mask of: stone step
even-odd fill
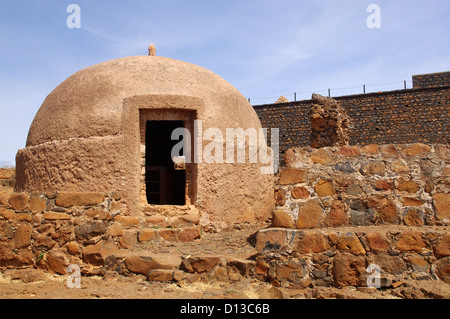
[[[192,282],[205,279],[208,281],[212,280],[219,281],[233,281],[238,280],[251,274],[252,269],[255,265],[255,261],[236,258],[232,256],[218,255],[181,256],[173,253],[158,253],[140,250],[120,250],[112,253],[104,258],[104,265],[107,269],[117,271],[123,274],[125,269],[131,273],[139,274],[147,276],[147,281],[154,281],[167,282],[174,281],[179,282],[185,278]]]
[[[201,238],[201,226],[190,226],[192,227],[176,228],[146,228],[138,230],[137,234],[139,243],[159,242],[164,241],[175,242],[187,242],[196,240]]]

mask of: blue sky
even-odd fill
[[[326,95],[329,87],[333,96],[361,93],[363,84],[367,85],[366,91],[377,91],[403,88],[403,80],[407,80],[410,88],[412,75],[450,70],[450,1],[446,0],[314,0],[263,0],[191,1],[185,0],[141,1],[76,1],[51,0],[29,1],[18,0],[0,2],[0,115],[0,165],[13,165],[17,150],[25,146],[28,129],[36,113],[46,96],[60,83],[75,72],[91,65],[120,57],[146,54],[149,43],[156,43],[157,54],[196,64],[216,72],[233,85],[254,104],[273,103],[281,94],[293,101],[293,92],[297,92],[297,99],[309,99],[313,91]],[[66,21],[71,13],[65,11],[71,3],[79,5],[81,12],[81,28],[67,28]],[[370,29],[365,22],[370,14],[366,8],[371,4],[377,4],[381,11],[381,28]]]

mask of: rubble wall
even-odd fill
[[[273,215],[272,226],[257,233],[256,247],[260,252],[257,261],[256,271],[261,278],[281,287],[303,288],[310,286],[351,286],[366,287],[370,275],[379,275],[381,287],[399,287],[405,279],[428,280],[441,280],[450,284],[450,233],[448,229],[450,222],[450,156],[448,145],[398,144],[356,146],[338,146],[315,149],[309,147],[290,149],[285,153],[284,164],[278,176],[278,184],[275,193],[277,205]],[[376,266],[379,273],[374,273]]]

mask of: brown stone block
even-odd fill
[[[69,215],[65,213],[50,212],[46,212],[43,214],[43,218],[47,220],[70,220],[72,217]]]
[[[174,270],[162,269],[152,269],[154,270],[150,270],[147,277],[147,281],[166,282],[171,282],[174,278]]]
[[[178,230],[174,229],[161,229],[160,228],[159,233],[160,238],[162,238],[168,241],[174,242],[178,242],[179,241]]]
[[[297,223],[296,227],[301,229],[306,228],[316,228],[320,227],[322,214],[324,210],[317,199],[313,199],[308,201],[303,205],[299,207],[299,210]]]
[[[413,198],[407,197],[405,197],[400,199],[404,207],[405,206],[422,206],[425,202],[425,201]]]
[[[331,196],[335,194],[335,192],[334,185],[332,180],[328,180],[322,179],[318,181],[314,187],[314,189],[317,195],[321,197]]]
[[[359,150],[357,146],[353,146],[345,145],[339,148],[338,152],[339,155],[348,156],[354,156],[359,155]]]
[[[344,226],[347,225],[347,214],[344,209],[344,205],[341,201],[335,200],[333,202],[331,207],[324,220],[324,222],[325,226],[332,227]]]
[[[30,197],[29,209],[32,211],[45,211],[46,207],[46,199],[45,197],[40,195],[34,195],[33,193]]]
[[[376,174],[382,176],[386,175],[385,174],[385,163],[382,161],[373,161],[369,163],[369,170],[370,174],[374,175]]]
[[[201,273],[205,272],[209,272],[217,265],[221,262],[221,257],[219,256],[210,256],[204,255],[206,256],[198,256],[190,257],[184,260],[183,263],[187,269],[192,269],[193,272]]]
[[[114,219],[115,221],[120,223],[124,226],[139,226],[140,224],[140,222],[138,218],[131,216],[125,216],[117,215]]]
[[[258,251],[269,250],[277,250],[281,249],[281,247],[285,245],[285,243],[287,232],[285,229],[272,229],[268,228],[270,229],[261,230],[257,233],[256,238],[256,243],[255,247]]]
[[[423,248],[427,247],[422,237],[422,232],[418,231],[404,231],[400,236],[397,243],[397,248],[401,251],[412,251],[421,252]]]
[[[272,227],[289,228],[294,228],[294,224],[290,215],[284,211],[282,210],[276,210],[273,212]]]
[[[354,233],[348,232],[341,236],[341,237],[337,245],[337,248],[343,251],[353,253],[351,254],[358,255],[365,255],[366,253],[365,249],[364,248],[359,239]]]
[[[407,271],[407,266],[405,262],[401,257],[397,256],[392,256],[385,254],[378,254],[374,256],[374,263],[378,265],[382,270],[390,274],[397,275],[399,275]]]
[[[377,232],[372,232],[374,233],[370,233],[366,236],[369,247],[371,251],[378,252],[385,252],[388,250],[389,246],[388,240],[384,232],[383,233]]]
[[[0,208],[0,217],[1,215],[4,219],[12,221],[19,221],[30,222],[32,219],[32,214],[30,213],[17,213],[13,210]]]
[[[405,181],[405,180],[401,178],[398,182],[398,184],[397,189],[400,191],[404,191],[413,194],[417,192],[420,188],[420,187],[416,182],[412,181]]]
[[[278,206],[284,206],[286,202],[286,191],[282,189],[278,189],[275,194],[276,204]]]
[[[9,199],[9,203],[13,209],[18,210],[25,210],[28,208],[29,202],[29,195],[25,193],[15,193],[11,195]]]
[[[31,241],[32,226],[28,224],[23,224],[19,226],[15,232],[14,237],[14,243],[17,248],[24,248],[30,245]]]
[[[410,156],[414,156],[420,154],[428,152],[431,150],[431,147],[425,144],[419,143],[417,143],[412,146],[408,148],[402,150],[403,154]]]
[[[338,253],[334,259],[332,268],[333,282],[335,286],[366,286],[366,262],[364,256],[355,256],[351,254],[345,253]]]
[[[450,257],[444,257],[446,258],[442,258],[436,262],[436,272],[439,278],[443,281],[448,284],[450,284]]]
[[[99,192],[60,192],[56,199],[56,205],[67,208],[77,206],[91,206],[99,204],[103,202],[105,198],[105,193]]]
[[[81,249],[77,242],[73,241],[68,243],[66,248],[68,253],[72,255],[78,255],[81,251]]]
[[[447,232],[440,240],[438,244],[436,246],[435,245],[433,250],[436,257],[436,258],[441,259],[439,258],[450,256],[450,233]]]
[[[410,226],[423,226],[424,224],[423,212],[422,209],[415,207],[410,207],[405,210],[405,211],[403,219],[404,224]]]
[[[46,262],[50,269],[56,273],[63,275],[66,274],[67,270],[67,266],[69,265],[69,260],[64,252],[61,251],[56,249],[51,249],[46,255]]]
[[[280,280],[281,281],[287,281],[294,284],[298,281],[302,279],[306,274],[304,268],[303,270],[303,265],[292,262],[287,262],[289,263],[278,265],[276,268],[276,279]]]
[[[187,242],[202,238],[201,237],[201,233],[199,228],[195,227],[190,227],[192,228],[184,228],[180,230],[179,236],[179,240],[182,242]]]
[[[373,155],[378,153],[378,145],[376,144],[368,144],[361,148],[362,151],[367,154]]]
[[[306,169],[286,169],[281,172],[279,184],[282,185],[286,185],[299,183],[306,182],[308,179],[308,170]]]
[[[318,163],[324,165],[325,165],[329,164],[332,160],[332,159],[327,150],[323,148],[321,148],[313,153],[310,157],[310,158],[314,163]]]
[[[397,150],[395,146],[396,145],[390,144],[385,144],[380,147],[381,152],[386,155],[396,156],[398,151]]]
[[[437,193],[432,196],[433,201],[433,205],[436,211],[436,217],[441,220],[450,217],[450,193]]]
[[[310,194],[308,190],[306,188],[302,187],[294,187],[291,192],[292,197],[295,199],[306,199],[308,198]]]
[[[316,253],[321,252],[326,250],[330,247],[326,237],[322,233],[316,232],[311,232],[307,231],[304,236],[297,240],[296,247],[295,249],[302,254],[307,253]]]
[[[159,233],[157,229],[142,229],[144,230],[139,230],[138,235],[138,240],[140,243],[144,242],[157,241],[159,238]]]
[[[384,180],[376,180],[374,184],[375,189],[381,191],[381,190],[386,191],[391,190],[392,188],[392,184]]]

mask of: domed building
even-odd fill
[[[246,133],[261,130],[260,121],[249,102],[231,85],[219,76],[210,71],[198,66],[168,58],[151,55],[121,58],[88,67],[70,76],[48,95],[36,115],[30,127],[25,148],[18,151],[16,158],[16,192],[57,192],[64,191],[120,193],[125,204],[121,213],[132,216],[139,216],[156,206],[167,205],[175,207],[193,205],[213,223],[229,224],[267,220],[274,206],[273,175],[261,173],[263,166],[271,165],[251,160],[248,142],[245,147],[249,155],[244,162],[225,160],[230,145],[225,145],[225,134],[228,129],[243,129]],[[217,139],[217,130],[223,133],[223,140]],[[213,157],[213,161],[205,157],[205,151]],[[222,153],[224,160],[219,161]]]

